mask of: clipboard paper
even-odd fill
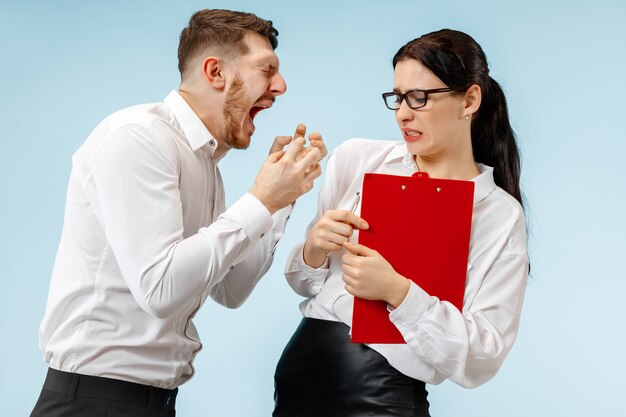
[[[449,302],[461,311],[465,287],[473,205],[474,182],[468,181],[429,178],[427,173],[419,172],[410,177],[370,173],[364,175],[360,216],[367,221],[370,227],[359,232],[359,243],[378,251],[393,267],[400,274],[412,280],[430,295]],[[351,339],[353,343],[406,343],[399,331],[390,320],[386,301],[354,299]]]

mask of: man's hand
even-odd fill
[[[354,228],[358,228],[364,230],[370,226],[360,217],[347,210],[329,210],[320,218],[310,230],[304,245],[303,252],[303,257],[306,264],[314,268],[320,267],[325,261],[328,253],[341,250],[353,233]]]
[[[306,136],[306,127],[303,123],[298,125],[293,136],[276,136],[274,141],[269,151],[270,155],[274,153],[283,151],[284,147],[291,143],[293,139]],[[300,159],[313,148],[318,148],[320,152],[320,160],[324,158],[327,154],[327,149],[320,133],[316,132],[312,132],[308,137],[311,146],[303,148],[296,160]]]
[[[371,300],[382,300],[396,308],[400,305],[408,293],[410,286],[409,280],[397,273],[385,258],[376,251],[363,245],[346,242],[344,246],[347,250],[342,259],[343,263],[342,268],[346,291],[356,297]]]
[[[286,151],[281,150],[270,154],[262,166],[251,189],[250,193],[260,200],[272,214],[282,208],[292,203],[299,197],[312,189],[314,179],[321,175],[321,170],[319,162],[323,156],[319,147],[312,147],[308,152],[303,152],[306,141],[302,136],[293,140]]]

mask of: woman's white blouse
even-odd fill
[[[517,334],[528,274],[528,262],[524,214],[521,206],[512,196],[494,184],[492,167],[478,164],[480,175],[473,179],[475,183],[474,202],[466,286],[462,313],[451,304],[429,295],[413,282],[403,303],[390,313],[390,319],[403,335],[407,344],[370,344],[369,346],[384,356],[390,364],[404,374],[431,384],[438,384],[447,378],[464,387],[475,387],[487,381],[495,375],[512,346]],[[318,211],[309,228],[329,209],[351,209],[350,203],[355,193],[361,191],[364,172],[370,172],[409,176],[418,170],[404,142],[360,139],[352,139],[339,146],[331,155],[327,164],[324,184],[319,194]],[[292,250],[286,264],[285,273],[288,282],[295,292],[307,298],[300,306],[302,314],[307,317],[343,322],[350,327],[352,320],[353,296],[347,293],[342,280],[341,261],[342,252],[335,252],[330,255],[328,262],[316,270],[304,264],[301,243]],[[349,240],[357,243],[358,231]]]

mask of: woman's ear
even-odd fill
[[[206,57],[202,63],[202,67],[204,76],[210,85],[216,89],[221,90],[225,88],[226,83],[224,62],[218,58],[214,57]]]
[[[482,97],[482,92],[480,86],[476,84],[472,84],[467,90],[464,97],[465,105],[465,110],[464,108],[465,115],[473,116],[478,110],[480,106]]]

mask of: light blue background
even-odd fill
[[[468,391],[448,382],[429,388],[432,416],[626,416],[624,397],[626,293],[625,250],[626,177],[624,173],[625,133],[626,6],[620,1],[373,1],[257,2],[235,1],[106,1],[4,1],[0,6],[0,118],[1,229],[0,360],[0,416],[28,416],[39,392],[47,368],[38,349],[38,327],[44,311],[50,274],[62,226],[64,201],[71,155],[98,122],[112,111],[134,104],[161,100],[178,82],[176,51],[179,33],[194,10],[211,6],[249,11],[274,21],[280,32],[278,50],[289,91],[257,119],[257,130],[250,150],[233,152],[221,163],[229,204],[248,190],[275,134],[290,134],[299,121],[322,133],[331,149],[352,136],[400,139],[392,112],[385,109],[379,95],[392,87],[391,57],[400,46],[417,35],[447,26],[471,33],[486,51],[494,77],[503,85],[523,156],[523,188],[527,197],[532,268],[518,340],[499,374],[484,386]],[[205,344],[195,363],[197,375],[180,390],[179,416],[269,416],[273,405],[273,372],[277,359],[300,318],[297,305],[300,300],[287,286],[281,273],[288,251],[301,237],[314,209],[319,182],[314,191],[300,200],[272,268],[240,310],[227,310],[208,301],[195,320]]]

